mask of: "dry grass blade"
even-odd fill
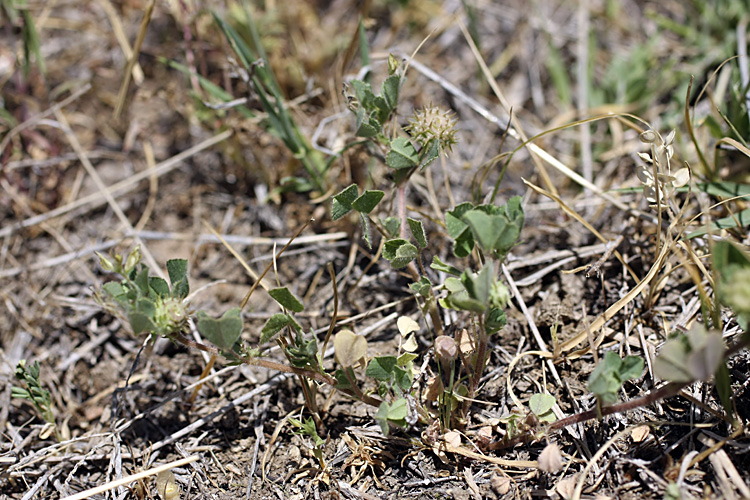
[[[119,119],[125,104],[126,99],[131,77],[133,74],[133,69],[138,60],[142,45],[146,35],[147,29],[157,0],[151,0],[145,10],[144,15],[134,46],[132,53],[129,58],[123,77],[117,100],[117,104],[114,113],[115,120]]]
[[[110,0],[98,0],[98,2],[105,11],[112,25],[113,32],[127,60],[133,59],[133,51],[128,41],[119,17]],[[144,81],[144,74],[142,68],[135,57],[136,62],[132,70],[133,79],[138,86]]]
[[[108,491],[113,489],[144,478],[159,474],[161,472],[192,463],[200,458],[197,454],[189,457],[171,462],[139,473],[124,477],[118,480],[110,482],[100,486],[86,490],[77,494],[62,498],[61,500],[82,500]]]
[[[642,280],[624,296],[593,321],[589,327],[584,329],[571,338],[559,345],[562,353],[570,351],[583,342],[587,340],[589,333],[589,328],[592,333],[599,330],[605,323],[611,319],[627,304],[636,298],[656,276],[664,263],[669,253],[669,246],[664,244],[655,262],[644,279]],[[585,348],[566,355],[568,359],[575,359],[589,352],[591,348]],[[603,336],[598,336],[593,344],[596,348],[603,340]]]
[[[7,133],[0,142],[0,152],[5,151],[10,141],[15,135],[36,125],[43,119],[61,109],[79,98],[91,89],[91,84],[86,84],[76,90],[68,97],[44,111],[16,126]]]
[[[485,455],[472,451],[462,446],[455,446],[445,443],[443,447],[441,444],[441,449],[447,452],[456,454],[482,462],[490,463],[506,467],[521,468],[538,468],[538,461],[518,460],[514,460],[502,459],[497,457]]]

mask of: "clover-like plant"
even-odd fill
[[[597,397],[597,407],[600,408],[604,405],[609,405],[618,401],[618,393],[625,381],[640,377],[644,367],[644,363],[643,359],[637,356],[627,356],[623,359],[615,352],[611,351],[607,351],[589,378],[588,387]]]

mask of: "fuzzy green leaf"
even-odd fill
[[[307,341],[303,336],[301,330],[298,330],[296,335],[295,344],[286,348],[289,356],[290,362],[293,366],[300,368],[311,369],[317,371],[318,367],[317,344],[317,340],[314,335]]]
[[[352,184],[338,194],[333,197],[332,208],[332,220],[335,221],[345,216],[352,208],[352,204],[358,196],[358,188],[356,184]]]
[[[139,294],[143,296],[148,296],[150,289],[149,283],[148,268],[144,267],[136,274],[134,281],[138,290]]]
[[[501,329],[507,324],[507,320],[505,312],[499,308],[491,308],[487,313],[485,321],[485,324],[488,334],[492,334],[497,332]]]
[[[407,402],[405,398],[399,398],[394,401],[390,406],[388,410],[387,415],[388,420],[397,421],[405,419],[408,413],[408,407]]]
[[[261,331],[260,344],[263,344],[271,340],[284,328],[291,325],[295,330],[300,331],[301,327],[290,315],[278,313],[272,316],[266,323]]]
[[[360,221],[362,229],[362,236],[366,243],[369,249],[372,249],[372,237],[370,227],[370,223],[369,218],[364,215],[366,214],[360,213]]]
[[[687,365],[687,360],[690,348],[689,343],[686,337],[682,336],[678,338],[670,339],[662,346],[654,363],[654,372],[656,376],[664,380],[668,380],[672,382],[690,382],[696,380]]]
[[[369,113],[363,108],[359,108],[356,113],[355,132],[355,136],[366,138],[376,137],[381,131],[382,126],[375,116],[376,112]]]
[[[394,369],[397,365],[397,358],[394,356],[382,356],[373,358],[368,365],[366,371],[366,376],[374,378],[377,380],[386,381],[390,380],[394,372]]]
[[[491,264],[486,264],[476,275],[468,270],[461,274],[461,280],[470,298],[474,299],[486,306],[488,305],[493,282],[493,270]]]
[[[425,231],[422,222],[418,220],[411,218],[407,218],[410,230],[416,241],[419,248],[423,249],[427,247],[427,239]]]
[[[531,396],[529,402],[529,406],[531,410],[537,417],[541,417],[551,411],[554,406],[556,402],[556,398],[549,394],[535,394]]]
[[[673,382],[691,382],[697,380],[707,380],[715,374],[722,362],[725,348],[720,332],[706,330],[702,325],[695,325],[687,333],[668,339],[659,352],[654,364],[654,372],[659,378]]]
[[[368,110],[373,110],[375,96],[370,84],[360,80],[350,80],[349,84],[354,91],[360,106]]]
[[[462,220],[464,214],[470,210],[474,209],[474,205],[468,202],[460,204],[450,211],[446,212],[446,228],[450,237],[454,239],[454,240],[458,238],[468,229],[468,225]]]
[[[337,388],[341,390],[351,389],[352,385],[349,379],[355,382],[356,378],[353,368],[350,366],[343,369],[337,369],[334,376],[337,381]]]
[[[198,311],[197,316],[198,320],[196,325],[199,332],[212,343],[224,351],[231,351],[233,347],[240,337],[243,327],[240,308],[235,307],[227,311],[218,319],[213,318],[203,311]]]
[[[153,332],[156,328],[153,322],[149,316],[141,312],[137,311],[132,311],[128,316],[128,320],[135,335],[145,332]]]
[[[402,354],[397,358],[397,365],[403,367],[407,367],[408,364],[418,357],[418,355],[414,353],[408,352],[406,352]]]
[[[268,291],[269,295],[279,304],[286,309],[298,313],[302,312],[304,309],[304,305],[291,293],[287,287],[283,287],[279,288],[275,288]]]
[[[368,214],[374,209],[384,196],[385,192],[377,190],[366,190],[363,194],[354,200],[351,205],[353,209],[361,213]]]
[[[466,202],[456,206],[453,210],[446,213],[446,228],[450,236],[454,240],[453,247],[453,252],[456,257],[462,258],[468,256],[472,251],[474,247],[474,239],[469,226],[462,219],[463,215],[474,208],[473,204]]]
[[[432,286],[432,282],[425,276],[421,276],[419,281],[411,284],[409,286],[414,293],[426,298],[429,296],[430,290]]]
[[[643,359],[635,356],[627,356],[624,361],[614,351],[608,351],[592,373],[589,378],[588,385],[589,390],[595,394],[603,404],[611,404],[617,401],[617,393],[620,389],[625,381],[638,377],[643,369]]]
[[[381,428],[383,434],[387,436],[389,432],[389,421],[388,423],[389,404],[384,400],[380,405],[376,414],[374,418]]]
[[[397,236],[399,232],[401,222],[399,218],[390,216],[383,220],[381,220],[382,225],[383,225],[386,232],[392,238]]]
[[[169,286],[165,280],[161,278],[157,277],[149,277],[149,285],[152,290],[159,296],[166,297],[170,295],[170,291]]]
[[[433,139],[428,142],[425,147],[421,152],[420,156],[419,165],[420,170],[424,169],[438,157],[440,152],[440,144],[438,140]]]
[[[387,103],[389,108],[389,111],[392,112],[396,110],[398,103],[400,84],[400,77],[394,74],[390,76],[382,83],[381,94]]]
[[[461,271],[455,267],[447,264],[441,261],[439,257],[433,255],[433,260],[430,266],[433,270],[444,272],[458,277],[461,273]]]
[[[183,298],[189,294],[189,285],[187,273],[188,267],[188,262],[184,259],[171,259],[173,260],[168,260],[166,265],[170,281],[172,285],[172,297]]]
[[[386,164],[391,168],[396,170],[412,168],[418,164],[419,156],[414,146],[408,139],[401,137],[394,139],[391,143],[391,147],[386,156]]]
[[[412,382],[412,377],[411,372],[402,368],[398,366],[393,367],[394,378],[396,383],[403,391],[407,391],[410,389]]]
[[[393,239],[386,242],[383,249],[383,256],[386,260],[390,261],[391,265],[394,269],[399,269],[408,265],[412,260],[418,256],[418,250],[415,246],[403,239]]]

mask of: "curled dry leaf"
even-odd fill
[[[419,331],[420,328],[418,323],[410,317],[406,316],[400,316],[397,321],[397,326],[402,337],[406,337],[410,333]]]
[[[347,329],[343,329],[336,334],[334,341],[335,357],[338,363],[344,367],[352,367],[366,359],[367,353],[367,340],[363,337]]]
[[[464,328],[457,333],[457,341],[459,345],[460,352],[465,356],[467,356],[474,352],[475,348],[474,340],[470,334],[469,334],[468,330]]]
[[[174,475],[171,471],[167,470],[168,471],[163,471],[158,474],[156,480],[158,494],[162,500],[179,500],[181,491],[179,486],[176,483]]]
[[[635,443],[639,443],[645,440],[648,436],[650,432],[650,429],[648,425],[640,425],[636,427],[631,431],[631,437]]]
[[[563,459],[561,451],[559,447],[556,443],[549,443],[543,450],[539,456],[538,461],[538,466],[540,470],[550,473],[554,473],[561,469],[563,464]]]
[[[401,347],[407,352],[412,353],[418,349],[418,345],[415,334],[411,333],[402,341]]]
[[[461,435],[459,432],[451,430],[446,432],[443,436],[444,440],[448,446],[453,448],[457,448],[461,446]]]
[[[490,483],[493,490],[499,495],[503,495],[507,494],[510,490],[511,484],[511,479],[507,477],[493,474],[490,479]]]
[[[674,176],[675,178],[674,183],[675,187],[681,187],[687,185],[690,179],[690,172],[688,168],[684,167],[675,172]]]
[[[436,354],[441,361],[447,361],[455,359],[458,353],[456,343],[453,338],[442,334],[435,339],[435,350]]]
[[[438,397],[444,392],[444,386],[439,376],[433,376],[428,379],[426,386],[426,389],[423,396],[424,400],[429,401],[437,401]]]
[[[575,490],[578,474],[571,476],[569,476],[557,482],[555,489],[559,495],[563,498],[572,498]]]

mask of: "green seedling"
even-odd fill
[[[592,373],[589,378],[588,385],[589,390],[597,396],[598,407],[615,403],[618,399],[618,393],[625,381],[640,377],[644,367],[644,362],[642,358],[635,356],[627,356],[623,359],[619,357],[614,351],[608,351]]]
[[[556,398],[549,394],[533,394],[529,401],[529,407],[532,413],[538,418],[540,422],[547,423],[555,422],[556,417],[553,411],[553,408],[556,403]]]
[[[319,436],[314,419],[312,417],[308,417],[304,422],[293,418],[289,418],[289,421],[296,429],[294,433],[301,436],[305,436],[311,439],[313,444],[311,448],[313,454],[318,461],[321,470],[326,470],[326,464],[323,453],[325,446],[325,440]]]
[[[46,438],[50,432],[54,431],[58,441],[62,440],[55,423],[55,419],[53,413],[51,395],[49,391],[43,387],[40,378],[40,368],[37,361],[32,365],[28,365],[26,360],[20,360],[16,366],[15,371],[15,378],[23,385],[11,387],[11,396],[16,398],[29,400],[36,409],[40,416],[49,426],[48,430],[43,433],[42,438]]]

